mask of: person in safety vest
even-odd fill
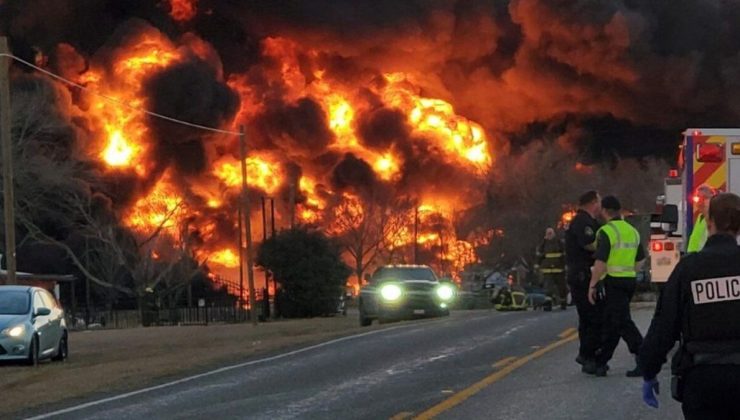
[[[545,289],[549,297],[564,310],[567,308],[567,294],[568,292],[565,279],[565,262],[564,243],[556,236],[555,229],[548,227],[545,232],[545,236],[543,242],[537,247],[537,259]]]
[[[622,219],[620,212],[622,206],[615,196],[605,196],[601,203],[603,216],[608,222],[597,231],[597,249],[594,255],[595,260],[589,287],[589,301],[593,304],[597,304],[598,296],[602,295],[604,301],[601,346],[596,353],[595,364],[588,372],[600,376],[605,376],[608,369],[607,363],[612,357],[621,337],[625,340],[631,353],[637,358],[643,338],[631,317],[630,310],[630,302],[636,288],[636,273],[640,270],[645,258],[645,252],[640,240],[640,234],[634,227]],[[642,374],[639,365],[626,373],[628,377],[640,377]]]
[[[707,185],[703,184],[697,188],[697,190],[693,198],[695,211],[698,215],[690,236],[687,247],[686,252],[691,253],[700,251],[704,246],[708,237],[708,233],[706,220],[708,213],[708,202],[716,193],[716,191]]]
[[[678,340],[680,345],[673,358],[672,369],[673,378],[671,388],[673,398],[682,403],[682,409],[686,419],[737,419],[740,414],[740,250],[735,239],[740,232],[740,196],[730,193],[720,193],[710,200],[707,221],[709,237],[702,251],[688,255],[678,263],[661,292],[651,324],[640,352],[640,364],[643,369],[643,399],[648,405],[658,408],[657,395],[659,388],[657,377],[667,356]]]

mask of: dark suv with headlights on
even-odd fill
[[[418,317],[441,316],[449,315],[449,308],[456,295],[456,289],[453,283],[440,282],[430,267],[421,265],[390,265],[379,268],[373,275],[369,283],[361,289],[359,301],[359,317],[361,326],[369,326],[375,318],[381,323]]]

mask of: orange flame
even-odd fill
[[[275,194],[283,182],[283,172],[278,163],[270,160],[265,156],[251,156],[246,159],[247,169],[247,179],[249,186],[258,188],[270,195]],[[227,187],[240,187],[242,182],[241,164],[237,161],[233,160],[223,160],[215,164],[214,175],[224,183]]]
[[[110,71],[93,67],[79,77],[79,81],[93,90],[130,107],[143,108],[146,104],[141,90],[144,80],[149,76],[166,67],[180,58],[180,54],[172,43],[159,32],[152,30],[143,33],[117,51],[119,56]],[[121,169],[134,168],[141,177],[147,176],[144,158],[147,151],[147,129],[142,114],[98,95],[91,95],[89,112],[100,123],[107,140],[98,153],[102,160],[111,167]]]
[[[230,249],[223,249],[214,252],[210,254],[209,259],[210,262],[229,268],[235,268],[239,266],[239,256],[234,250]]]

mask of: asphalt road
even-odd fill
[[[656,410],[643,406],[640,396],[641,380],[623,377],[632,362],[623,343],[618,350],[607,378],[585,376],[573,361],[577,347],[573,329],[576,325],[575,311],[571,308],[567,311],[498,313],[493,311],[457,312],[448,318],[400,324],[389,329],[339,340],[288,354],[248,361],[243,364],[127,396],[111,395],[102,400],[90,400],[52,414],[53,418],[86,419],[173,419],[177,418],[330,419],[344,418],[365,419],[412,418],[416,416],[458,419],[605,419],[680,418],[680,407],[669,398],[667,370],[661,378],[666,392],[661,397],[662,409]],[[651,310],[637,310],[634,315],[644,332],[649,321]]]

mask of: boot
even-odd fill
[[[636,364],[635,368],[626,372],[626,376],[629,377],[641,377],[643,376],[643,372],[641,368],[639,362],[637,354],[635,357]]]
[[[607,376],[608,366],[606,365],[599,365],[601,366],[596,366],[594,373],[595,376],[600,377],[605,377]]]
[[[591,360],[586,360],[583,364],[581,370],[582,372],[587,374],[594,375],[597,373],[597,363]]]

